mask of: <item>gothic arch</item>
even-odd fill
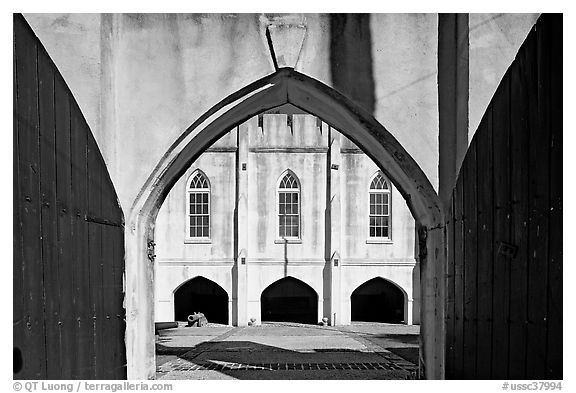
[[[301,189],[301,182],[298,176],[290,169],[285,169],[278,177],[276,183],[276,189],[278,189],[279,188],[282,181],[287,174],[290,174],[295,180],[297,184],[299,189]]]
[[[287,276],[273,282],[263,290],[260,297],[261,309],[261,321],[268,321],[295,322],[314,324],[318,323],[318,294],[316,290],[305,282],[292,276]]]
[[[211,189],[211,183],[209,178],[205,173],[205,172],[198,168],[197,168],[190,174],[186,182],[186,190],[189,190],[190,188],[191,183],[195,176],[200,175],[204,178],[207,184],[206,188]]]
[[[276,235],[278,239],[283,239],[287,238],[298,239],[302,238],[302,223],[301,218],[302,196],[303,194],[300,179],[292,170],[288,169],[281,174],[277,180],[275,189],[276,199],[275,203],[277,220],[276,223]]]
[[[408,315],[408,295],[402,287],[390,279],[380,276],[376,276],[364,281],[355,287],[350,294],[351,319],[361,321],[396,323],[406,323]]]
[[[186,224],[186,239],[210,239],[212,226],[211,197],[211,186],[210,179],[202,170],[198,168],[191,173],[186,182],[185,198]]]
[[[195,312],[199,312],[204,313],[209,322],[213,322],[223,324],[228,324],[229,319],[228,310],[228,305],[230,297],[228,293],[224,288],[214,281],[202,276],[197,276],[183,282],[175,288],[173,292],[174,302],[174,320],[186,322],[188,316]]]
[[[391,189],[391,184],[384,174],[381,170],[377,170],[372,176],[370,176],[367,187],[369,188],[367,189],[371,189],[372,181],[373,183],[374,179],[380,175],[383,176],[384,180],[387,185],[388,189],[392,190]]]
[[[422,308],[421,332],[424,341],[421,356],[427,377],[443,378],[444,336],[443,330],[444,302],[443,285],[439,282],[444,276],[445,248],[443,211],[437,194],[420,167],[393,136],[368,112],[332,88],[292,69],[282,68],[227,97],[194,122],[171,146],[146,181],[131,207],[126,234],[126,296],[127,318],[126,342],[129,379],[146,379],[155,376],[154,330],[153,325],[153,297],[148,296],[153,289],[152,265],[149,259],[153,259],[154,224],[158,211],[171,188],[203,151],[233,127],[264,111],[288,103],[319,117],[328,124],[337,129],[363,150],[395,185],[405,199],[418,227],[420,248]]]
[[[308,287],[318,296],[318,294],[316,290],[308,283],[301,279],[291,275],[289,275],[284,277],[274,280],[263,288],[262,293],[271,286],[283,280],[288,279],[297,281]]]
[[[373,276],[369,278],[368,279],[364,278],[360,280],[353,285],[353,289],[346,295],[349,296],[357,289],[361,286],[372,280],[377,279],[381,279],[388,282],[392,285],[396,287],[400,291],[401,291],[406,300],[407,298],[408,300],[408,295],[406,291],[401,285],[394,281],[389,278],[380,275],[376,276]]]
[[[321,286],[319,285],[317,280],[310,279],[303,274],[290,274],[292,275],[277,277],[275,278],[271,277],[263,283],[262,288],[260,292],[260,297],[264,291],[272,285],[285,278],[290,278],[301,282],[312,289],[318,296],[321,290]]]
[[[368,237],[372,239],[380,239],[393,240],[392,233],[393,228],[392,223],[392,188],[391,183],[386,177],[383,172],[379,170],[370,177],[367,185],[368,199]]]
[[[226,293],[228,297],[231,297],[231,295],[227,289],[226,290],[225,285],[223,285],[216,280],[212,278],[210,278],[204,275],[196,275],[196,276],[188,278],[179,283],[172,291],[172,295],[173,294],[184,285],[190,281],[197,279],[203,279],[211,282],[220,287]]]

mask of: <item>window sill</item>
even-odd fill
[[[276,244],[302,244],[302,240],[300,239],[277,239],[273,241]]]
[[[189,238],[190,239],[185,239],[184,242],[186,244],[210,244],[212,243],[211,239],[200,239],[202,238],[197,239]]]
[[[366,240],[366,244],[391,244],[394,242],[390,239],[378,239],[374,238],[372,239],[368,239]]]

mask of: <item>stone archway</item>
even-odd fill
[[[195,312],[200,312],[204,314],[209,322],[224,324],[228,324],[229,319],[228,312],[228,306],[229,298],[227,293],[224,289],[214,282],[200,275],[185,282],[174,291],[174,321],[187,321],[188,316]]]
[[[261,321],[293,322],[312,324],[318,323],[317,319],[318,313],[318,296],[314,289],[302,281],[289,276],[276,281],[265,288],[261,295],[260,301],[261,305]]]
[[[207,148],[231,128],[264,111],[289,103],[319,117],[351,140],[370,157],[399,189],[415,219],[418,230],[420,249],[422,310],[421,315],[421,373],[428,378],[443,378],[444,356],[444,297],[442,281],[444,277],[445,246],[443,210],[436,192],[418,165],[393,136],[366,111],[330,87],[290,68],[282,68],[276,72],[251,84],[221,101],[189,127],[171,146],[141,189],[131,209],[126,232],[126,297],[127,319],[126,342],[129,379],[151,379],[155,374],[153,311],[153,297],[149,296],[153,289],[154,224],[158,212],[169,191],[190,165]]]
[[[351,317],[352,321],[376,322],[395,323],[406,323],[407,297],[404,291],[399,287],[390,281],[380,277],[375,277],[358,286],[351,294]]]

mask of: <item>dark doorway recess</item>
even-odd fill
[[[311,287],[299,280],[291,277],[286,277],[272,284],[264,290],[261,296],[261,315],[262,321],[293,322],[315,324],[319,322],[317,315],[318,298],[316,293]]]
[[[393,323],[402,323],[405,321],[404,316],[404,294],[398,287],[386,280],[381,278],[373,278],[360,286],[351,294],[351,317],[352,321],[380,322]]]
[[[200,312],[204,314],[210,323],[228,324],[228,296],[225,290],[212,281],[202,277],[197,277],[190,280],[177,289],[174,295],[175,313],[175,321],[187,321],[188,316],[196,312]]]

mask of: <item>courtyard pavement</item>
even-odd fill
[[[377,323],[355,323],[349,326],[331,327],[276,322],[249,327],[235,327],[211,325],[204,327],[185,327],[183,323],[179,328],[162,330],[156,337],[157,365],[157,379],[179,379],[198,380],[231,379],[259,380],[270,379],[314,380],[333,379],[347,380],[368,379],[416,379],[417,366],[419,326],[412,326]]]

